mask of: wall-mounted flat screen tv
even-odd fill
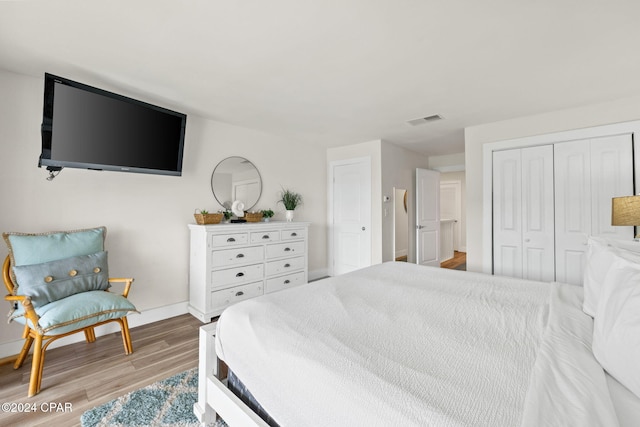
[[[187,115],[46,73],[45,80],[42,130],[42,151],[38,166],[45,166],[52,173],[65,167],[171,175],[181,176],[186,120]]]

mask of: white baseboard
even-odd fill
[[[406,249],[400,249],[402,250],[397,250],[395,253],[395,257],[396,259],[400,257],[407,256],[408,256],[408,250]]]
[[[309,270],[308,277],[308,281],[310,282],[321,279],[327,277],[328,277],[328,269],[324,268],[326,269],[321,269],[310,271]]]
[[[144,311],[140,313],[133,313],[127,316],[129,327],[133,328],[187,313],[187,301]],[[0,359],[16,355],[20,352],[24,343],[23,339],[0,344]],[[53,348],[84,341],[85,339],[84,334],[78,333],[60,339],[53,342],[48,348]],[[118,332],[120,329],[118,325],[114,323],[110,323],[96,328],[95,333],[96,337]],[[20,330],[24,327],[17,323],[14,325],[10,325]]]

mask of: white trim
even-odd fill
[[[187,301],[144,311],[139,314],[133,313],[127,316],[127,318],[130,329],[147,324],[166,319],[187,313]],[[0,358],[15,356],[20,352],[24,343],[24,338],[19,340],[11,341],[0,344]],[[85,341],[84,334],[78,333],[62,338],[51,343],[48,349],[59,347],[79,342]],[[120,331],[119,326],[113,322],[94,329],[96,337],[102,336]],[[22,325],[16,323],[15,328],[22,331]],[[133,342],[134,351],[135,353],[135,342]]]
[[[493,173],[492,166],[493,152],[507,149],[537,146],[577,140],[624,134],[640,134],[640,121],[631,121],[587,128],[577,129],[553,133],[506,140],[487,143],[483,144],[483,205],[482,210],[483,214],[482,271],[491,274],[493,261],[492,226],[492,185]],[[636,192],[639,188],[640,174],[636,174],[635,182]],[[634,160],[637,168],[640,155],[636,155]],[[638,146],[634,137],[634,147]]]
[[[466,165],[463,164],[459,165],[440,166],[436,167],[430,167],[430,169],[438,171],[442,173],[455,172],[465,171],[465,166]]]
[[[308,282],[310,282],[318,280],[326,277],[329,275],[327,267],[322,269],[318,269],[311,271],[309,271],[308,276]]]

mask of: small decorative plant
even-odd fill
[[[274,216],[274,211],[270,209],[266,209],[268,210],[261,210],[263,217],[268,219]]]
[[[223,215],[225,220],[229,220],[232,216],[233,215],[231,211],[227,210],[222,211],[221,212]]]
[[[302,196],[298,193],[292,191],[288,189],[283,189],[281,193],[281,197],[278,202],[283,204],[286,210],[294,210],[302,204]]]

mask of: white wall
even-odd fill
[[[469,127],[465,129],[465,152],[467,219],[467,271],[482,271],[484,254],[483,227],[484,220],[483,201],[484,172],[483,167],[483,145],[488,143],[583,128],[636,120],[640,119],[640,97],[633,97],[620,100],[515,119]]]
[[[303,194],[305,204],[296,212],[296,220],[310,221],[309,268],[311,278],[326,274],[326,177],[325,148],[274,135],[221,123],[189,115],[187,121],[183,173],[181,177],[112,172],[102,172],[66,168],[52,182],[46,181],[47,171],[36,167],[41,148],[40,127],[42,116],[43,83],[41,79],[0,71],[0,155],[3,161],[0,170],[2,209],[0,216],[0,231],[36,232],[71,229],[104,225],[108,228],[106,244],[109,255],[111,276],[132,276],[136,279],[129,297],[141,312],[145,312],[163,307],[180,305],[188,300],[188,269],[189,257],[187,224],[194,222],[193,213],[197,207],[214,211],[220,209],[210,190],[211,173],[218,162],[229,156],[244,156],[255,164],[263,178],[263,193],[255,209],[270,208],[277,212],[275,219],[284,219],[284,208],[276,203],[282,185]],[[0,326],[0,355],[20,337],[21,327],[15,324]],[[1,244],[0,256],[3,260],[8,250]],[[136,315],[131,315],[130,324],[136,325]]]

